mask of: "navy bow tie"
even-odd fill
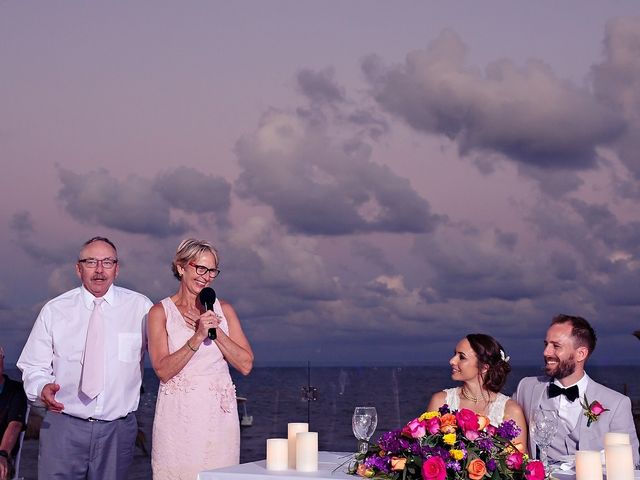
[[[565,389],[553,383],[550,383],[548,389],[549,398],[553,398],[558,396],[562,394],[571,402],[575,401],[579,396],[579,390],[577,384]]]

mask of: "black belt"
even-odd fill
[[[114,421],[125,419],[128,415],[111,420],[98,419],[93,417],[83,418],[72,415],[62,412],[65,415],[75,419],[88,422],[107,423]]]

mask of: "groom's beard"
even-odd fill
[[[547,376],[558,379],[562,379],[574,373],[576,368],[576,364],[573,354],[568,359],[560,361],[557,357],[553,358],[549,357],[549,359],[558,361],[558,363],[554,365],[545,365],[545,372]]]

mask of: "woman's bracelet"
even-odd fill
[[[191,351],[195,352],[199,349],[197,348],[193,348],[187,339],[186,344],[187,346]]]

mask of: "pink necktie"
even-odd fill
[[[81,391],[86,394],[89,398],[95,398],[104,388],[104,326],[101,305],[104,300],[103,298],[95,298],[93,311],[90,317],[85,346],[84,359],[81,384]]]

